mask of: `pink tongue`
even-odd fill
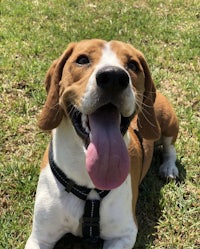
[[[120,131],[119,117],[119,113],[116,107],[111,105],[107,105],[97,110],[96,112],[89,116],[89,121],[91,132],[91,141],[88,147],[86,157],[86,167],[95,187],[104,190],[109,190],[115,188],[119,186],[123,183],[127,176],[129,172],[129,158],[127,149],[124,141]]]

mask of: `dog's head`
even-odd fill
[[[91,178],[96,186],[102,189],[116,187],[127,176],[129,161],[123,138],[134,115],[138,114],[138,127],[143,137],[147,139],[157,139],[159,136],[159,127],[155,115],[153,105],[156,95],[156,91],[146,62],[142,53],[130,45],[117,41],[108,42],[101,40],[87,40],[76,43],[71,43],[61,57],[54,62],[47,73],[46,82],[47,98],[39,120],[39,128],[46,130],[50,130],[58,126],[64,114],[71,119],[74,128],[87,149],[86,165]],[[112,178],[119,178],[116,184],[105,184],[98,180],[100,174],[110,182],[109,171],[112,165],[118,165],[116,170],[112,170],[112,174],[117,174]],[[121,164],[126,165],[121,168]],[[121,174],[115,173],[117,170]]]

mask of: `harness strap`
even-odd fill
[[[58,167],[54,161],[53,156],[53,154],[52,143],[50,144],[49,153],[49,162],[51,169],[53,173],[56,177],[59,182],[65,187],[66,192],[70,193],[71,192],[80,199],[85,200],[86,200],[87,197],[91,190],[91,189],[81,186],[76,185],[76,183],[72,180],[68,178],[67,177],[62,170]]]
[[[100,206],[100,200],[86,200],[83,218],[82,229],[83,236],[86,240],[90,240],[94,243],[96,243],[99,239],[100,232],[100,228],[99,224],[100,220],[99,212]]]
[[[141,181],[143,172],[144,160],[144,155],[145,157],[143,143],[143,139],[139,131],[135,129],[134,128],[134,133],[135,133],[140,143],[142,154],[142,166],[140,176],[140,183]]]
[[[139,131],[135,129],[134,128],[134,133],[135,133],[140,143],[141,148],[142,152],[142,166],[144,162],[144,150],[143,143],[143,139]]]
[[[49,161],[50,167],[53,173],[57,179],[65,188],[65,189],[68,193],[72,193],[77,197],[80,199],[85,201],[85,204],[82,225],[82,233],[84,238],[88,241],[92,243],[96,243],[100,238],[100,225],[99,223],[100,219],[99,212],[101,200],[106,196],[107,196],[110,191],[108,190],[91,189],[86,187],[77,185],[74,181],[68,178],[65,174],[56,164],[53,157],[53,150],[52,141],[51,141],[49,149]],[[87,198],[89,194],[92,190],[95,190],[98,194],[100,198],[100,200],[88,200]]]

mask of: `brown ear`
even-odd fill
[[[145,89],[143,97],[143,101],[141,110],[138,115],[138,119],[137,122],[139,130],[141,133],[143,138],[150,140],[156,140],[160,138],[160,127],[157,120],[154,109],[154,104],[156,96],[156,89],[153,82],[148,66],[143,56],[140,59],[144,72],[145,76]]]
[[[63,68],[67,60],[71,54],[73,50],[75,44],[73,43],[68,46],[68,47],[61,57],[53,62],[46,75],[45,83],[47,94],[47,98],[41,113],[39,117],[38,124],[39,127],[44,130],[51,130],[58,126],[62,119],[63,115],[63,111],[59,104],[59,83],[62,77],[62,74]]]

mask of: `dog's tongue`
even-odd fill
[[[121,134],[120,129],[119,113],[116,107],[112,105],[107,105],[97,110],[96,112],[89,116],[89,123],[91,132],[90,137],[90,143],[87,149],[86,162],[86,167],[95,187],[104,190],[109,190],[117,187],[121,185],[126,178],[129,172],[129,158],[127,149],[125,143]]]

